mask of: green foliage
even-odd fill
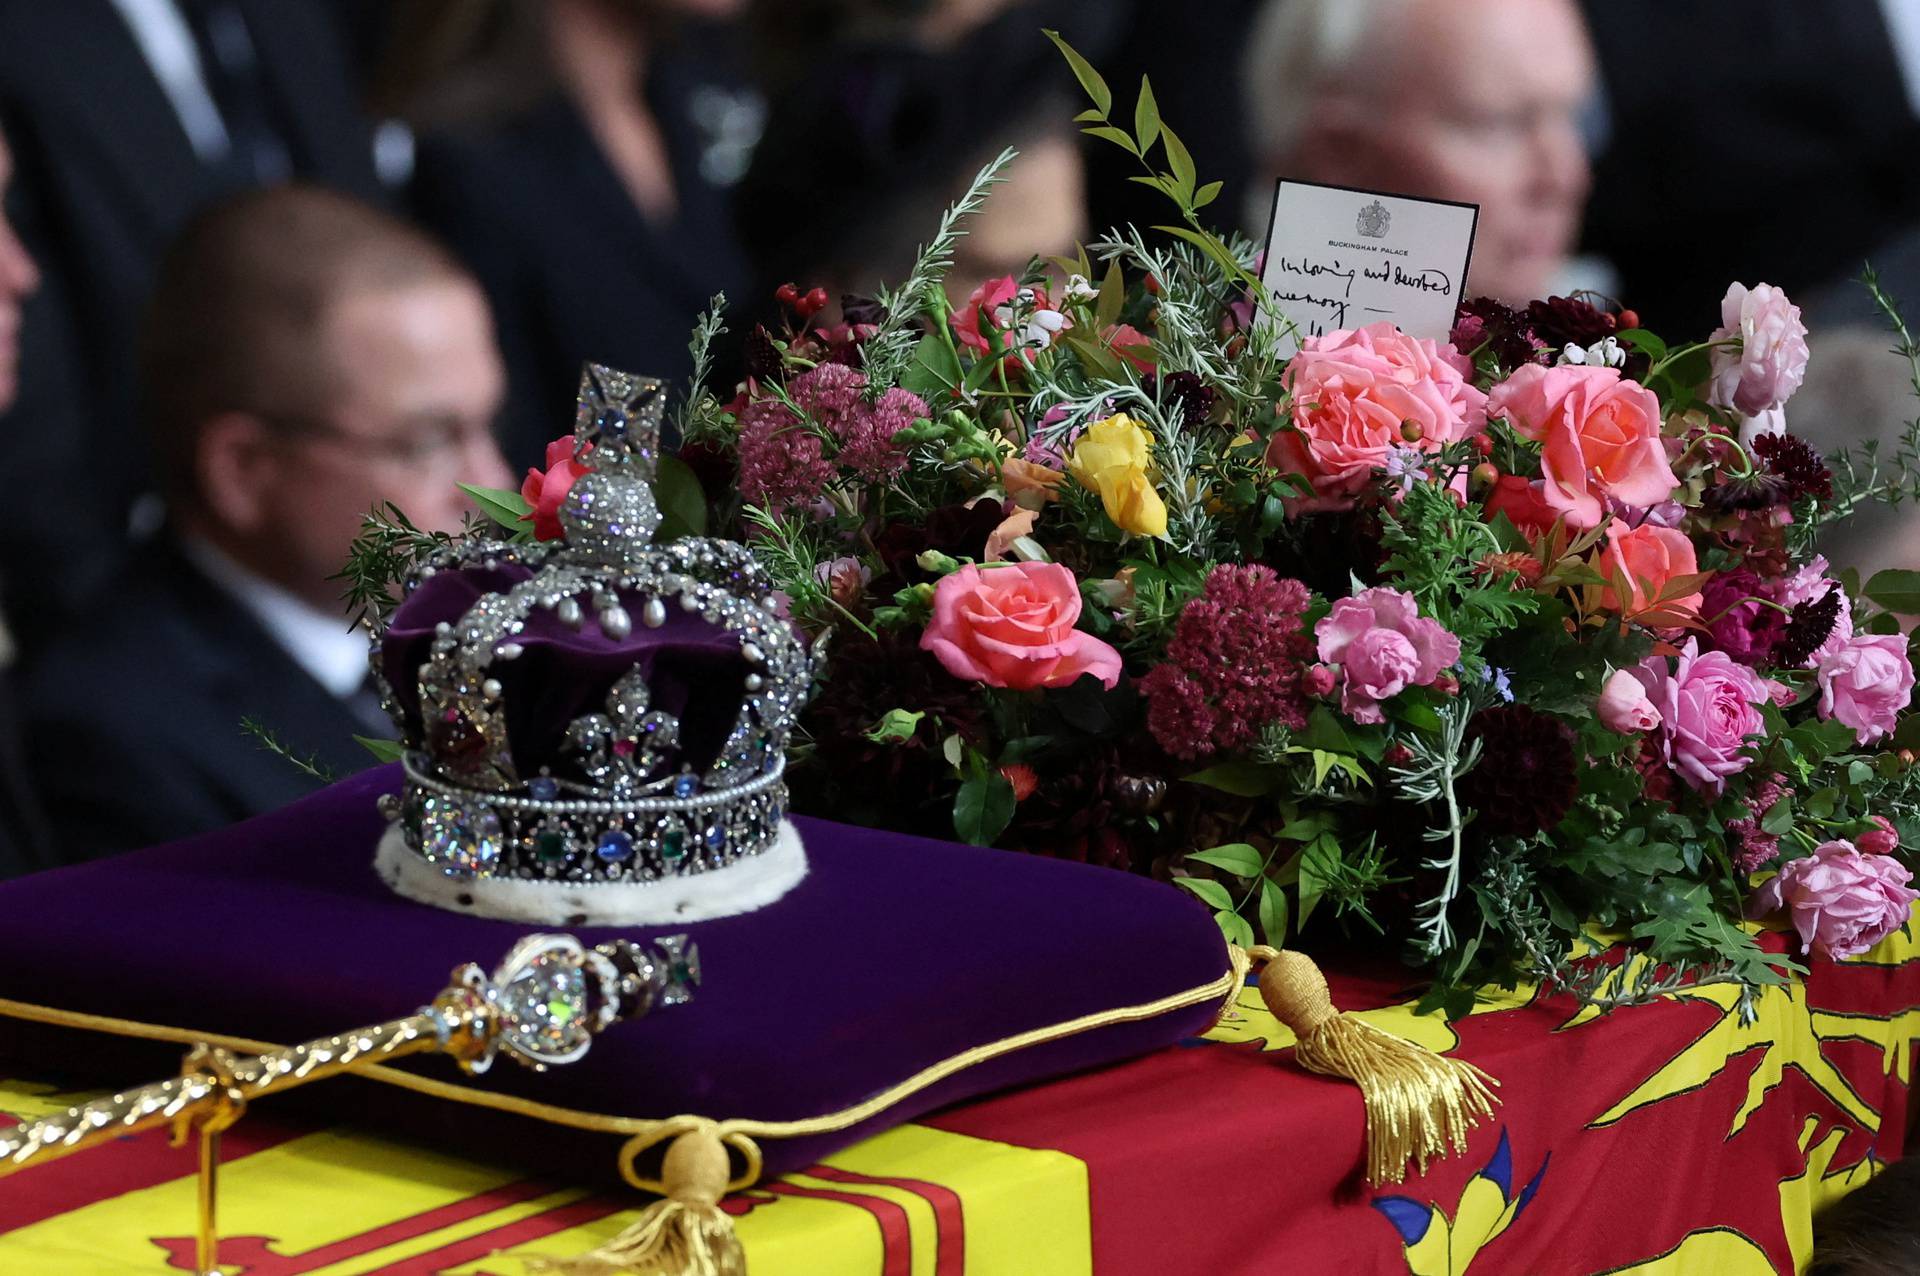
[[[530,523],[526,520],[533,510],[517,490],[488,488],[461,482],[456,485],[472,499],[477,508],[509,535],[512,540],[529,541],[534,538]]]
[[[341,571],[328,579],[344,582],[343,600],[356,626],[382,626],[397,604],[401,584],[437,551],[453,547],[456,537],[442,532],[427,532],[417,528],[397,506],[388,503],[369,512],[362,520],[362,529],[350,547],[348,560]],[[460,538],[475,537],[479,531],[470,518]]]
[[[1476,652],[1491,637],[1513,627],[1541,607],[1541,595],[1489,577],[1478,565],[1481,559],[1502,549],[1496,534],[1469,509],[1462,510],[1446,488],[1436,483],[1414,483],[1397,507],[1382,507],[1382,544],[1390,553],[1381,570],[1389,582],[1413,595],[1424,614],[1433,617],[1461,640],[1463,652]]]

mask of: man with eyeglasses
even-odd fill
[[[73,862],[193,833],[273,808],[372,760],[353,736],[390,736],[367,682],[368,635],[352,628],[336,579],[367,511],[392,502],[424,530],[458,530],[468,505],[456,482],[502,487],[512,481],[491,433],[506,387],[487,304],[475,281],[441,248],[405,224],[341,195],[294,186],[240,196],[194,219],[162,262],[142,352],[143,409],[167,497],[167,525],[111,589],[29,669],[26,692],[34,770],[54,826],[54,862]]]

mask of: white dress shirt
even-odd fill
[[[288,590],[253,573],[204,541],[183,537],[182,549],[194,566],[258,620],[284,651],[314,680],[336,698],[345,699],[364,687],[369,674],[370,639],[363,630],[349,628],[345,617],[320,610]]]

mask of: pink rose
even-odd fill
[[[1621,669],[1614,672],[1608,679],[1597,702],[1597,713],[1604,725],[1616,732],[1629,735],[1650,730],[1662,724],[1660,714],[1648,697],[1645,685],[1629,670]]]
[[[1710,403],[1753,417],[1783,405],[1801,384],[1808,360],[1807,332],[1798,309],[1780,290],[1763,282],[1750,290],[1738,282],[1731,284],[1722,302],[1722,326],[1711,333],[1711,341],[1737,343],[1715,346],[1711,351]]]
[[[1022,563],[989,568],[967,566],[942,578],[935,587],[932,618],[919,642],[956,678],[1020,690],[1068,685],[1084,674],[1094,674],[1110,689],[1117,683],[1122,667],[1120,654],[1108,643],[1074,628],[1083,606],[1077,583],[1070,569],[1055,563]]]
[[[1898,714],[1910,703],[1916,677],[1907,653],[1907,637],[1897,634],[1855,634],[1819,665],[1816,676],[1821,691],[1817,709],[1819,718],[1837,720],[1855,730],[1857,743],[1864,745],[1893,732]]]
[[[570,434],[548,443],[546,450],[547,471],[529,467],[520,495],[532,509],[519,520],[532,523],[536,539],[542,541],[558,539],[565,535],[558,518],[558,512],[562,502],[574,483],[581,475],[592,471],[592,467],[579,464],[574,458],[576,445],[574,436]]]
[[[1868,950],[1904,925],[1920,893],[1908,887],[1910,870],[1888,855],[1862,854],[1851,842],[1840,840],[1823,843],[1808,856],[1788,862],[1753,894],[1748,913],[1757,917],[1785,909],[1807,952],[1840,961]]]
[[[1384,320],[1357,330],[1339,330],[1308,339],[1282,375],[1290,397],[1294,429],[1274,435],[1267,458],[1277,469],[1306,476],[1316,495],[1304,508],[1345,509],[1395,447],[1431,451],[1484,430],[1486,398],[1463,374],[1452,359],[1452,348],[1408,336]],[[1408,442],[1403,425],[1417,426],[1418,439]]]
[[[1691,539],[1681,531],[1646,523],[1630,530],[1617,520],[1606,526],[1607,543],[1596,552],[1593,566],[1611,581],[1623,582],[1628,593],[1624,604],[1613,584],[1602,588],[1601,605],[1632,618],[1659,612],[1656,618],[1697,613],[1701,598],[1699,590],[1675,597],[1661,598],[1675,577],[1695,575],[1698,571],[1696,551]]]
[[[1435,684],[1443,670],[1460,659],[1460,641],[1436,621],[1418,615],[1416,603],[1409,593],[1377,586],[1336,602],[1315,628],[1320,661],[1339,666],[1343,675],[1341,710],[1357,723],[1380,723],[1384,718],[1380,703],[1410,686]]]
[[[1513,474],[1500,474],[1484,500],[1483,507],[1489,519],[1500,513],[1505,513],[1516,529],[1529,536],[1537,536],[1551,528],[1560,514],[1543,497],[1544,482]]]
[[[1492,390],[1487,407],[1489,417],[1505,417],[1519,434],[1542,444],[1542,499],[1577,531],[1596,527],[1604,515],[1603,497],[1610,496],[1632,507],[1646,508],[1666,499],[1678,485],[1660,437],[1661,411],[1656,395],[1611,367],[1574,365],[1547,367],[1527,363]]]
[[[1698,653],[1697,640],[1690,638],[1669,669],[1665,657],[1652,656],[1630,672],[1646,689],[1648,699],[1661,720],[1656,739],[1659,755],[1689,787],[1718,795],[1726,778],[1745,769],[1752,760],[1746,751],[1748,738],[1765,732],[1760,709],[1770,697],[1763,678],[1721,652]]]

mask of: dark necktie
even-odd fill
[[[221,114],[230,142],[230,152],[223,166],[233,184],[242,187],[269,186],[293,177],[293,160],[286,132],[281,126],[273,90],[264,73],[245,14],[237,0],[180,0],[180,9],[194,35],[207,88]]]

